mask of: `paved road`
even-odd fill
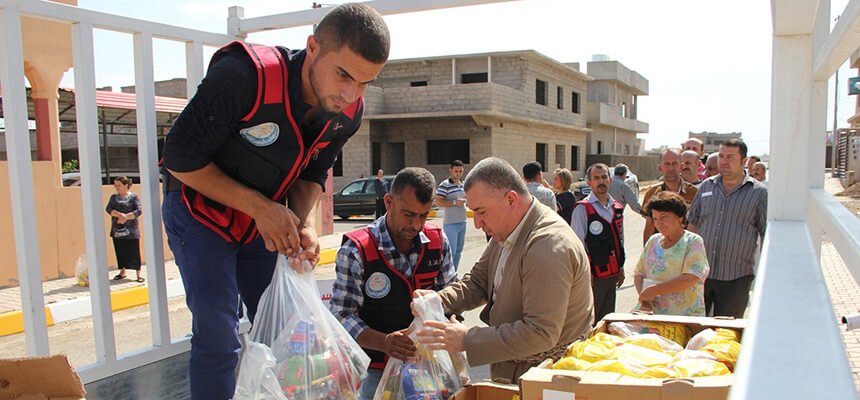
[[[48,327],[51,353],[67,353],[73,366],[82,366],[95,361],[95,356],[92,321],[89,317]],[[117,353],[122,354],[151,345],[149,306],[142,306],[113,313],[116,336]],[[636,298],[631,273],[642,248],[641,233],[644,224],[642,218],[628,209],[625,215],[626,236],[631,239],[625,245],[628,257],[625,267],[627,279],[618,293],[617,310],[628,311],[636,304]],[[485,235],[470,223],[467,229],[467,234],[459,272],[461,276],[469,271],[472,265],[480,256],[486,245]],[[184,336],[190,331],[191,316],[184,303],[184,296],[169,301],[171,336],[175,338]],[[23,334],[0,337],[0,358],[25,356],[25,346]],[[331,246],[340,242],[340,233],[364,226],[372,221],[368,219],[335,220],[335,234],[324,238],[320,241]],[[472,326],[483,325],[478,318],[480,308],[465,314],[466,323]],[[488,378],[488,367],[479,367],[472,370],[473,379]],[[334,278],[332,266],[323,266],[318,269],[321,277]],[[436,218],[430,222],[442,225],[441,218]]]

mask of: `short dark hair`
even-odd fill
[[[321,47],[321,54],[339,50],[345,44],[352,51],[373,64],[381,64],[387,61],[390,49],[390,37],[388,29],[381,15],[374,9],[366,4],[356,3],[348,3],[333,8],[322,18],[315,28],[313,35]]]
[[[586,171],[586,180],[590,180],[591,178],[591,171],[596,168],[598,169],[602,169],[608,172],[609,172],[609,168],[606,164],[600,163],[595,163],[588,167]]]
[[[742,158],[746,158],[748,149],[746,144],[740,139],[736,138],[731,138],[721,143],[721,146],[734,147],[738,148]]]
[[[621,176],[625,175],[628,171],[628,167],[624,164],[617,164],[614,169],[614,175],[617,176]]]
[[[674,192],[668,191],[661,191],[651,197],[648,203],[644,205],[644,214],[652,218],[652,211],[655,210],[666,212],[670,212],[681,218],[686,218],[687,208],[683,197]]]
[[[406,186],[412,187],[418,201],[425,204],[432,201],[432,196],[434,195],[436,186],[434,176],[426,169],[418,167],[410,167],[400,170],[395,177],[391,186],[390,194],[393,196],[399,195]]]
[[[522,167],[523,175],[526,179],[533,180],[537,178],[541,173],[542,169],[542,165],[537,161],[532,161],[527,163]]]
[[[458,167],[456,166],[462,167],[464,166],[463,162],[457,158],[450,163],[450,167],[448,168]]]
[[[755,162],[761,162],[761,158],[759,156],[751,155],[748,157],[757,161]]]
[[[464,190],[468,192],[476,182],[482,182],[490,189],[505,192],[512,191],[516,192],[519,196],[524,196],[529,193],[528,189],[513,167],[506,161],[502,159],[494,157],[488,157],[477,163],[471,170],[464,181]]]

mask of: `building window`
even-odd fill
[[[624,102],[622,103],[621,112],[621,116],[625,118],[627,118],[627,107],[626,102]]]
[[[625,154],[629,155],[630,153],[630,145],[624,145],[625,149]]]
[[[580,97],[579,93],[575,92],[572,92],[571,100],[572,106],[572,112],[578,114],[580,113],[580,108],[579,101]]]
[[[597,154],[602,154],[603,152],[603,142],[601,141],[597,141]]]
[[[536,103],[542,105],[547,105],[547,82],[540,80],[536,80]]]
[[[557,89],[557,108],[561,110],[564,108],[563,97],[564,92],[563,88],[559,86]]]
[[[563,167],[566,163],[565,162],[565,146],[563,145],[556,145],[555,148],[555,163],[559,165],[559,167]]]
[[[571,146],[571,171],[578,171],[579,169],[579,164],[578,160],[579,154],[579,147],[577,146]]]
[[[343,160],[342,162],[343,155],[343,151],[341,150],[338,155],[332,168],[333,170],[333,176],[335,176],[339,177],[343,176]]]
[[[410,86],[413,87],[419,87],[428,86],[428,81],[424,80],[426,81],[414,81],[410,82]]]
[[[461,74],[461,83],[465,84],[474,83],[482,83],[488,81],[488,73],[484,72],[485,73],[467,73]]]
[[[451,161],[458,159],[467,164],[471,163],[469,157],[470,152],[469,139],[464,139],[460,140],[427,140],[427,164],[438,164],[449,165]]]
[[[543,171],[547,171],[547,166],[546,162],[547,154],[547,143],[536,143],[536,153],[535,160],[540,163]]]

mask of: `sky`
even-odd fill
[[[580,62],[582,73],[594,54],[605,54],[649,80],[650,94],[639,98],[638,118],[650,125],[649,133],[639,136],[646,139],[646,149],[662,145],[677,146],[692,132],[742,132],[752,154],[769,153],[772,28],[770,2],[742,0],[706,1],[700,0],[611,0],[595,1],[573,0],[519,0],[490,4],[385,16],[392,38],[391,59],[452,55],[499,51],[534,50],[560,62]],[[228,7],[236,5],[244,7],[245,17],[252,17],[308,9],[313,1],[231,0],[227,1],[155,0],[141,1],[79,0],[80,7],[142,19],[224,34]],[[127,34],[97,30],[95,34],[96,86],[128,86],[134,84],[132,38]],[[155,40],[155,80],[185,77],[184,46],[177,42]],[[311,26],[251,34],[247,41],[304,49]],[[848,127],[846,120],[854,114],[856,98],[847,95],[847,77],[858,75],[846,63],[841,67],[837,121],[839,127]],[[828,98],[828,128],[833,127],[833,81],[831,77]],[[832,22],[846,6],[848,0],[832,0]],[[73,72],[67,72],[60,86],[73,87]],[[216,50],[208,47],[203,53],[208,57]]]

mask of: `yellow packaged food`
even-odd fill
[[[613,334],[623,337],[628,337],[637,334],[641,334],[654,333],[673,341],[683,346],[690,340],[692,333],[690,329],[684,324],[668,322],[646,321],[629,321],[625,322],[613,322],[608,325],[608,330]]]
[[[664,366],[657,366],[647,369],[643,374],[639,375],[639,378],[678,378],[678,372],[671,368]]]
[[[562,358],[552,366],[552,369],[559,369],[579,371],[584,371],[588,369],[591,365],[589,362],[572,357],[568,356]]]
[[[588,371],[613,372],[632,377],[637,377],[647,371],[647,368],[634,362],[628,361],[624,361],[612,359],[613,360],[602,360],[594,363],[586,370]]]
[[[735,330],[721,328],[717,328],[715,331],[715,336],[710,340],[731,340],[729,341],[741,342],[738,334]]]
[[[693,377],[712,376],[727,375],[732,373],[723,363],[705,359],[687,359],[672,364],[668,367],[678,372],[678,377]]]
[[[673,354],[683,350],[683,347],[676,343],[657,334],[636,334],[623,339],[622,337],[623,343],[629,343],[654,350]]]
[[[733,371],[741,346],[738,342],[729,340],[712,340],[709,344],[701,348],[700,351],[705,351],[714,355],[717,361],[724,363],[729,369]]]
[[[616,347],[612,354],[612,358],[614,359],[626,361],[635,361],[647,367],[658,366],[664,366],[672,361],[672,356],[661,351],[654,350],[629,343],[622,344],[624,345]]]
[[[602,332],[599,332],[587,340],[605,343],[610,345],[615,346],[625,343],[626,339],[618,336]]]
[[[706,359],[716,361],[717,359],[715,355],[711,353],[706,351],[696,350],[684,350],[674,355],[672,362],[673,363],[684,360],[695,359]]]
[[[571,356],[581,360],[592,362],[606,359],[610,357],[615,346],[607,343],[594,341],[589,339],[588,340],[576,342],[569,347],[566,356]]]

